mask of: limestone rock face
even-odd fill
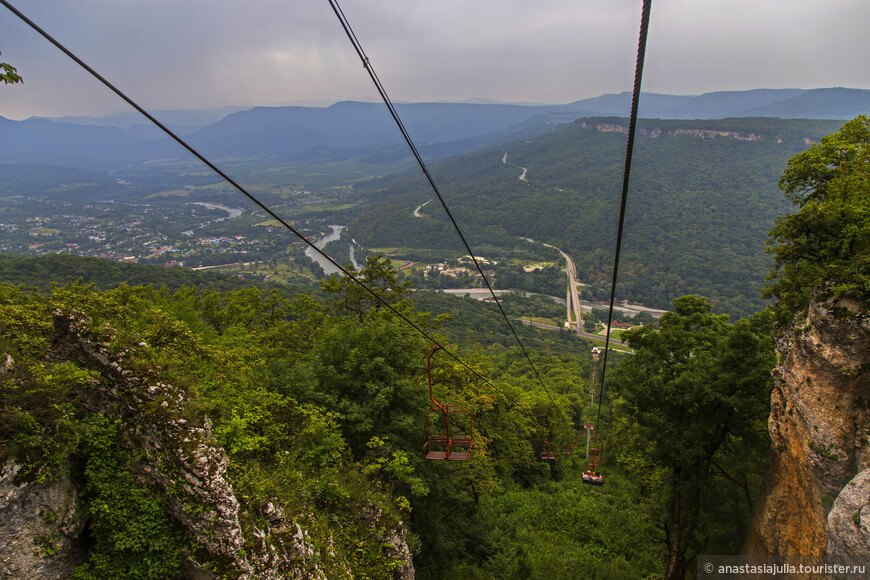
[[[62,474],[52,481],[15,483],[20,466],[9,460],[0,470],[0,578],[33,578],[52,579],[69,578],[77,565],[84,561],[84,553],[78,540],[85,524],[79,494],[67,476]]]
[[[858,565],[870,566],[870,470],[864,470],[849,482],[839,494],[827,519],[828,529],[828,540],[827,551],[830,562],[851,566]]]
[[[92,330],[90,319],[81,313],[54,311],[54,332],[48,359],[55,362],[71,361],[94,372],[94,378],[76,388],[76,397],[85,410],[117,420],[122,427],[123,445],[136,453],[130,474],[164,500],[164,511],[189,535],[196,547],[182,565],[179,577],[192,580],[207,580],[219,578],[260,579],[328,579],[320,564],[333,557],[330,538],[326,547],[313,541],[306,529],[285,514],[281,506],[269,502],[263,507],[242,504],[236,496],[228,471],[230,460],[224,450],[215,444],[209,419],[191,419],[185,390],[158,380],[147,368],[134,372],[125,368],[131,349],[111,353]],[[87,559],[86,533],[86,509],[79,490],[65,468],[45,480],[27,481],[20,467],[10,460],[0,468],[0,578],[70,578],[76,567]],[[384,553],[399,563],[393,576],[398,580],[413,580],[414,572],[403,526],[380,520],[380,512],[370,514],[372,527],[386,535],[378,539]],[[0,377],[13,371],[15,363],[10,356],[0,353]]]
[[[117,361],[110,359],[99,345],[85,338],[89,321],[85,318],[56,311],[54,318],[54,333],[51,357],[58,360],[71,360],[86,368],[98,371],[104,381],[98,381],[78,393],[88,410],[122,420],[130,445],[143,451],[136,475],[143,483],[164,490],[169,514],[179,523],[206,549],[212,558],[221,560],[232,574],[242,577],[252,572],[251,564],[244,555],[242,532],[239,520],[239,504],[225,475],[229,461],[224,451],[211,444],[211,429],[207,419],[202,426],[188,425],[182,414],[186,397],[182,390],[160,382],[152,383],[121,368]]]
[[[400,523],[399,527],[391,532],[384,543],[388,555],[403,562],[393,573],[393,580],[414,580],[415,576],[415,570],[412,561],[412,556],[407,543],[407,533],[403,525]],[[870,513],[867,517],[870,518]]]
[[[827,553],[829,544],[828,513],[846,484],[858,473],[870,467],[870,454],[866,453],[870,431],[870,316],[854,301],[817,300],[811,304],[805,318],[796,320],[793,329],[778,339],[777,350],[779,364],[775,372],[776,383],[772,396],[768,427],[774,448],[766,478],[765,489],[746,548],[749,554],[821,556]]]
[[[77,387],[76,397],[87,411],[102,414],[121,423],[124,445],[135,451],[136,459],[131,468],[133,476],[164,499],[164,509],[171,519],[187,532],[197,547],[182,565],[180,576],[187,579],[206,580],[223,577],[243,579],[327,579],[320,563],[333,555],[321,553],[306,529],[285,515],[281,507],[269,502],[265,507],[243,506],[235,494],[228,472],[229,460],[224,450],[215,444],[209,419],[193,421],[187,409],[187,391],[159,380],[146,369],[133,372],[124,367],[131,349],[111,354],[92,331],[90,319],[81,313],[54,311],[54,333],[48,359],[55,362],[71,361],[96,373],[89,383]],[[50,480],[29,482],[15,481],[20,468],[11,461],[0,469],[0,575],[4,578],[68,578],[87,557],[83,534],[87,521],[80,493],[64,470]],[[381,542],[386,553],[399,562],[394,578],[413,580],[414,570],[402,526],[392,530],[372,514],[372,528],[387,530]],[[0,352],[0,377],[14,369],[14,360]]]

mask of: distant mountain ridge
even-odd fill
[[[807,89],[758,89],[746,91],[722,91],[693,96],[678,96],[643,92],[639,105],[639,117],[646,118],[677,119],[718,119],[732,117],[768,117],[788,119],[850,119],[860,114],[870,114],[870,90],[842,88]],[[594,115],[608,115],[625,116],[630,107],[631,93],[625,92],[618,94],[610,94],[575,102],[565,106],[567,110],[590,112]]]
[[[228,115],[251,107],[229,106],[211,110],[180,109],[176,110],[157,110],[151,112],[159,121],[171,126],[192,126],[203,127],[216,122]],[[36,119],[50,120],[55,122],[82,125],[109,126],[123,128],[127,128],[147,123],[147,120],[138,112],[133,110],[112,115],[96,117],[92,116],[73,116],[52,118],[48,117],[31,117],[27,120]]]
[[[311,157],[306,152],[335,150],[337,158],[346,157],[349,150],[402,147],[402,137],[382,104],[347,101],[324,107],[255,107],[221,116],[224,111],[162,111],[160,116],[208,156],[247,158],[270,156],[279,160]],[[0,117],[0,161],[7,163],[37,163],[102,169],[124,163],[140,163],[152,159],[180,157],[186,154],[154,127],[135,123],[137,114],[129,113],[89,121],[85,118],[8,120]],[[396,108],[413,139],[420,145],[437,146],[432,154],[440,157],[464,153],[478,147],[538,133],[582,117],[603,116],[627,116],[631,95],[627,93],[604,95],[563,105],[536,105],[469,102],[396,104]],[[644,93],[639,104],[642,118],[680,119],[716,119],[734,117],[767,117],[824,119],[848,119],[862,113],[870,113],[870,90],[841,88],[818,89],[764,89],[714,92],[696,96],[684,96]]]
[[[757,89],[748,91],[722,91],[693,96],[682,96],[652,93],[643,93],[639,105],[639,116],[643,118],[686,119],[708,119],[745,116],[746,111],[762,106],[774,105],[779,102],[796,97],[806,91],[798,89]],[[591,111],[596,115],[626,116],[625,112],[630,109],[631,92],[624,92],[617,94],[608,94],[571,103],[567,107],[578,110]]]

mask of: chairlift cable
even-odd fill
[[[644,0],[643,4],[639,37],[628,135],[627,142],[619,217],[610,296],[604,352],[601,375],[601,387],[595,424],[597,428],[600,419],[602,403],[604,396],[606,371],[615,295],[619,262],[623,232],[630,172],[637,121],[639,100],[641,92],[641,84],[652,0]]]
[[[166,134],[259,207],[328,261],[377,300],[429,341],[443,350],[452,358],[515,405],[517,401],[503,392],[490,381],[437,341],[433,337],[404,315],[350,272],[325,253],[293,227],[193,147],[158,120],[151,114],[86,63],[70,50],[18,10],[6,0],[0,0],[3,5],[24,22],[70,58]]]
[[[370,77],[400,131],[433,191],[436,195],[464,245],[508,326],[552,404],[558,408],[554,400],[542,379],[496,295],[479,262],[449,209],[440,191],[403,123],[356,35],[343,12],[337,0],[328,0],[331,6]]]

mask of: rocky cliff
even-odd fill
[[[103,344],[89,337],[90,320],[83,314],[55,311],[53,335],[47,363],[70,361],[92,373],[92,379],[77,389],[76,397],[88,412],[105,416],[121,425],[125,445],[136,458],[132,468],[135,479],[161,499],[166,514],[187,539],[189,547],[178,574],[185,578],[327,578],[320,562],[332,558],[329,545],[317,545],[299,523],[284,513],[277,500],[254,507],[237,496],[226,470],[230,460],[224,450],[215,444],[209,420],[191,421],[186,390],[163,382],[140,370],[134,372],[124,368],[127,352],[110,354]],[[70,477],[68,464],[50,477],[32,481],[17,477],[21,467],[10,458],[0,472],[0,574],[5,578],[70,578],[75,568],[87,558],[87,515],[76,480]],[[371,519],[371,528],[384,530],[378,539],[386,556],[394,561],[394,579],[413,579],[414,571],[403,527],[390,528],[375,508],[359,517]],[[16,380],[16,363],[10,356],[0,353],[4,361],[0,368],[0,379]]]
[[[818,298],[777,342],[778,366],[775,372],[776,384],[772,394],[769,430],[773,446],[764,492],[747,545],[747,553],[828,557],[841,562],[870,562],[870,539],[867,530],[870,520],[870,456],[867,452],[870,433],[870,314],[857,301]]]

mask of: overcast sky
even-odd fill
[[[326,104],[347,99],[372,100],[379,98],[326,0],[10,0],[12,4],[148,109],[209,109],[230,105]],[[642,1],[638,0],[343,0],[342,7],[390,96],[396,101],[460,101],[478,97],[509,102],[562,103],[631,89]],[[654,0],[643,87],[648,92],[687,94],[758,88],[814,88],[839,86],[870,89],[869,45],[866,27],[870,21],[870,0]],[[18,120],[29,116],[102,115],[125,111],[129,108],[6,9],[0,5],[0,60],[15,65],[25,80],[24,85],[0,85],[0,115]]]

